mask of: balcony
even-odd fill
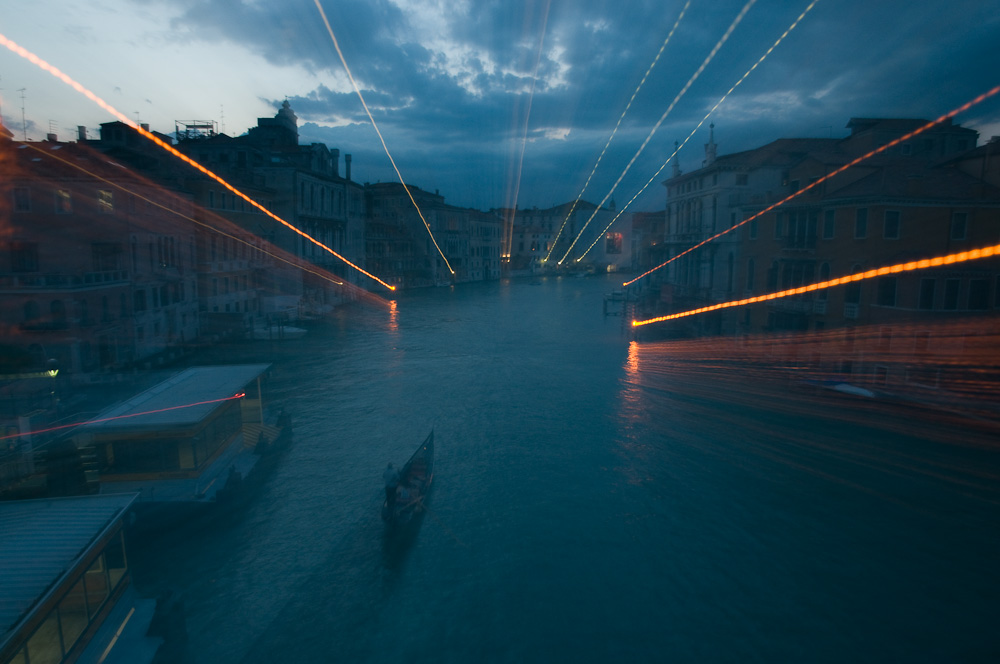
[[[844,308],[844,318],[851,319],[857,319],[859,311],[859,305],[856,303],[845,303]]]
[[[790,235],[783,238],[783,251],[790,252],[814,252],[816,247],[816,235],[810,235],[805,236],[797,235]]]

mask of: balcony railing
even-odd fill
[[[812,313],[814,310],[814,304],[811,298],[798,297],[789,297],[773,300],[770,305],[773,309],[787,312],[798,313]]]
[[[783,243],[783,249],[787,251],[814,251],[816,247],[816,236],[812,235],[806,236],[785,236]]]

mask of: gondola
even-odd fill
[[[399,474],[399,490],[394,504],[390,506],[388,499],[382,502],[382,518],[386,523],[387,527],[392,528],[415,522],[423,512],[433,481],[433,466],[434,434],[433,430],[402,468]]]

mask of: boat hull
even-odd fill
[[[402,468],[400,472],[399,487],[405,490],[391,506],[388,500],[383,501],[381,515],[388,529],[399,529],[418,523],[422,515],[426,510],[426,505],[433,483],[433,465],[434,435],[433,430]]]

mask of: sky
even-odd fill
[[[719,155],[750,149],[784,137],[843,137],[850,117],[936,118],[1000,83],[1000,11],[984,0],[818,0],[797,26],[698,128],[711,109],[808,7],[811,0],[691,0],[627,0],[320,0],[345,60],[405,182],[429,191],[439,191],[449,204],[486,209],[508,206],[543,208],[581,198],[638,211],[662,209],[672,164],[660,171],[678,143],[684,143],[676,158],[683,172],[700,167],[712,122]],[[0,33],[54,65],[125,114],[169,134],[177,121],[214,120],[227,135],[240,135],[288,100],[299,119],[300,142],[320,142],[352,155],[352,178],[364,183],[398,179],[345,69],[314,0],[32,0],[0,14]],[[75,140],[80,124],[94,137],[100,124],[114,118],[88,99],[7,49],[0,48],[0,115],[16,137],[39,141],[51,130],[62,140]],[[980,132],[980,144],[1000,132],[1000,94],[954,119]],[[735,21],[735,26],[707,64],[707,59]],[[662,46],[662,55],[636,91]]]

